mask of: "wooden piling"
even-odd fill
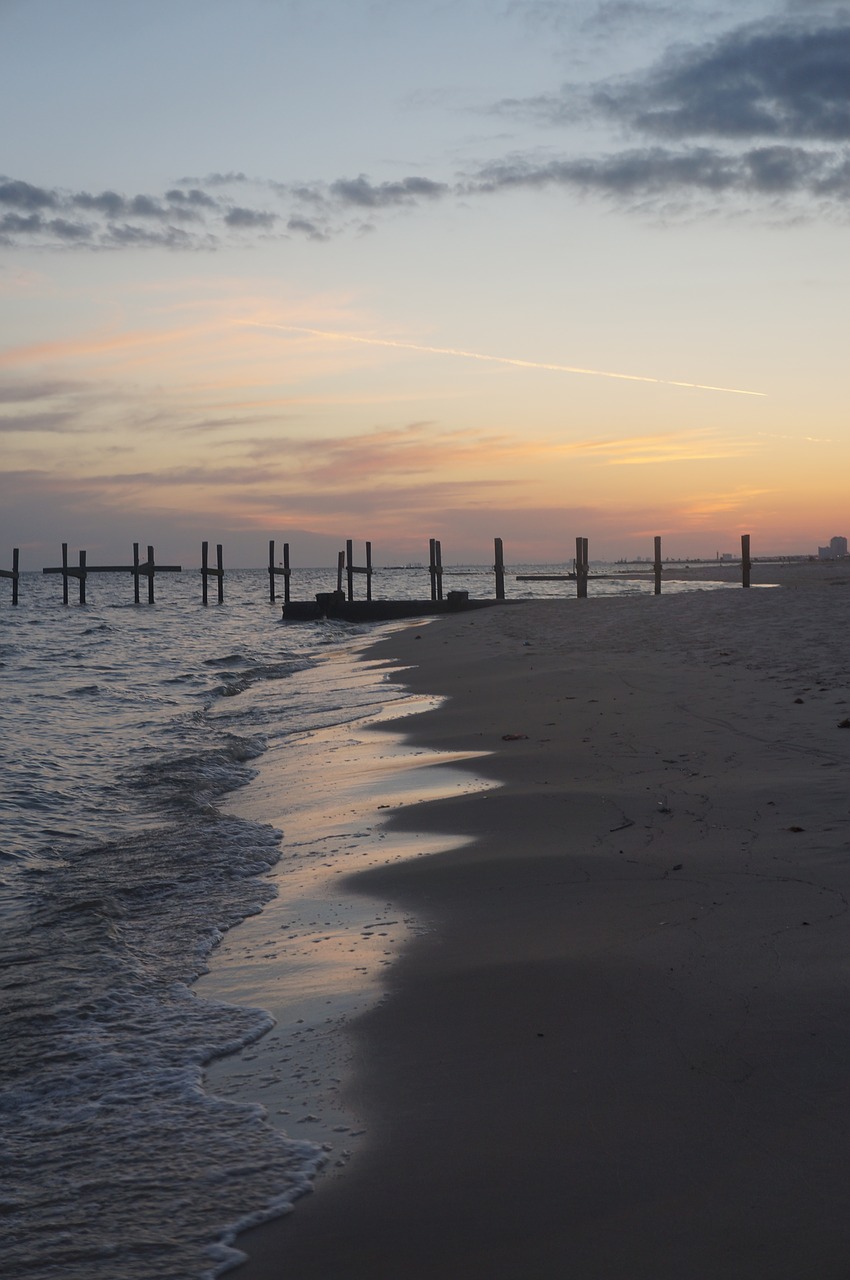
[[[587,597],[588,559],[588,538],[576,537],[576,584],[577,598],[583,599]]]
[[[441,544],[440,540],[432,538],[429,542],[429,571],[431,586],[431,601],[443,601]]]
[[[275,565],[275,540],[269,540],[269,582],[270,602],[274,604],[276,597],[276,591],[275,580],[278,575],[284,577],[284,603],[288,604],[290,600],[290,579],[291,575],[289,550],[289,543],[283,543],[283,563],[282,567]]]
[[[338,554],[337,575],[337,591],[342,593],[342,587],[345,564],[345,550],[340,550]]]
[[[79,594],[80,604],[86,604],[86,580],[87,574],[86,553],[83,549],[79,551],[79,568],[68,565],[68,543],[62,543],[62,563],[60,567],[47,567],[42,570],[43,574],[61,574],[63,582],[63,605],[67,606],[69,602],[68,582],[69,578],[77,578],[79,582]]]
[[[353,541],[350,539],[346,541],[346,549],[347,567],[346,580],[347,598],[351,602],[354,598],[354,591],[353,587],[354,579],[353,552]]]
[[[135,603],[139,604],[139,579],[142,574],[148,577],[148,603],[154,603],[153,577],[155,572],[182,572],[181,565],[155,565],[153,547],[147,547],[148,557],[147,562],[142,565],[139,561],[139,543],[133,543],[134,561],[133,565],[88,565],[86,550],[79,551],[79,567],[70,566],[68,562],[68,543],[62,543],[62,565],[58,567],[46,567],[42,569],[43,574],[61,574],[63,581],[63,604],[68,605],[68,578],[78,578],[80,585],[79,592],[80,604],[86,604],[86,582],[88,574],[103,573],[131,574],[134,579],[134,591]]]
[[[741,540],[742,554],[741,558],[742,576],[742,585],[745,589],[750,587],[751,569],[750,542],[750,534],[741,535]]]
[[[662,569],[661,536],[655,536],[654,541],[654,595],[661,595]]]
[[[505,600],[505,574],[504,565],[503,542],[501,538],[497,537],[494,540],[495,560],[494,564],[495,582],[495,592],[497,600]]]
[[[11,602],[13,606],[18,606],[19,562],[19,548],[13,548],[12,561],[12,570],[0,570],[0,577],[10,579],[12,584],[12,598]]]
[[[159,565],[155,563],[154,546],[147,545],[147,560],[143,563],[139,562],[139,543],[133,543],[134,561],[133,566],[128,568],[134,579],[134,598],[137,605],[140,601],[139,578],[143,575],[147,577],[148,587],[148,604],[155,604],[154,578],[157,572],[182,572],[182,567],[178,565]],[[111,567],[108,571],[126,571],[127,566]]]
[[[218,604],[223,603],[223,583],[224,579],[223,560],[223,551],[222,544],[217,544],[217,565],[215,569],[209,568],[208,561],[209,544],[205,540],[202,544],[202,602],[205,607],[208,603],[208,577],[217,577],[217,586]]]
[[[365,558],[366,562],[364,566],[358,566],[354,564],[353,553],[353,540],[349,539],[346,543],[345,559],[346,563],[347,597],[349,602],[354,600],[354,574],[366,574],[366,598],[370,603],[372,599],[372,544],[368,540],[365,544]],[[341,558],[338,574],[338,590],[341,590],[342,564]]]

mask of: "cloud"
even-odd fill
[[[101,241],[102,246],[139,247],[148,247],[152,246],[183,249],[206,247],[182,229],[169,226],[161,230],[154,230],[129,223],[124,223],[120,225],[110,224],[102,234]]]
[[[563,186],[585,193],[597,192],[616,197],[707,194],[790,195],[804,194],[845,201],[850,195],[850,157],[838,151],[811,151],[801,147],[761,146],[735,154],[704,146],[677,150],[655,146],[613,153],[607,156],[551,161],[540,165],[520,158],[486,166],[467,185],[469,192],[495,192],[509,188]]]
[[[448,193],[450,189],[447,184],[436,182],[420,177],[410,177],[398,182],[389,182],[373,185],[364,174],[355,179],[341,179],[331,183],[330,193],[344,203],[363,208],[384,208],[389,206],[408,205],[422,198],[434,200]]]
[[[329,239],[328,234],[313,220],[301,217],[291,217],[287,223],[287,230],[297,234],[302,234],[313,240],[321,241],[325,241]]]
[[[65,241],[79,241],[88,240],[92,234],[92,228],[87,224],[69,221],[63,218],[56,218],[50,220],[46,225],[48,231]]]
[[[64,433],[81,429],[72,425],[75,415],[65,411],[56,411],[21,415],[0,415],[0,434],[44,432],[53,433]]]
[[[633,199],[706,196],[805,197],[830,206],[845,205],[850,189],[850,23],[811,11],[805,24],[801,19],[741,26],[711,41],[672,52],[640,74],[586,86],[567,85],[559,92],[498,102],[497,111],[531,116],[556,127],[579,120],[614,124],[644,139],[644,144],[587,157],[568,157],[544,162],[520,155],[487,165],[471,176],[466,190],[497,191],[512,187],[564,186],[583,192]],[[596,16],[614,18],[634,5],[601,6]]]
[[[178,206],[183,205],[212,209],[216,209],[216,201],[206,193],[195,187],[186,192],[182,191],[178,188],[173,188],[167,191],[165,197],[170,204]]]
[[[225,223],[231,227],[251,229],[272,227],[277,220],[277,216],[265,211],[258,211],[238,206],[229,209],[225,216]]]
[[[5,205],[16,209],[37,210],[56,207],[56,197],[54,193],[43,188],[36,187],[24,181],[0,178],[0,205]]]
[[[366,174],[325,183],[287,183],[268,178],[251,179],[239,171],[182,179],[159,194],[146,193],[124,194],[110,188],[97,192],[38,187],[17,179],[0,177],[0,244],[7,246],[104,249],[164,247],[173,250],[211,250],[236,242],[244,244],[251,233],[284,237],[295,234],[322,241],[347,229],[347,214],[353,209],[377,211],[439,199],[451,193],[451,185],[415,175],[398,180],[373,183]]]
[[[0,403],[15,404],[24,403],[73,393],[85,388],[85,384],[72,381],[47,381],[20,383],[10,383],[0,386]]]
[[[92,195],[86,192],[80,192],[70,196],[70,202],[77,207],[102,213],[113,219],[127,212],[127,201],[116,192],[108,190],[96,195]]]
[[[599,86],[591,96],[594,106],[635,130],[663,138],[720,137],[730,139],[777,139],[837,143],[850,141],[850,23],[807,29],[799,27],[772,30],[762,25],[738,29],[708,44],[671,55],[645,75],[614,86]]]
[[[0,246],[97,250],[165,248],[174,251],[210,250],[272,238],[303,237],[319,241],[372,229],[382,213],[509,190],[554,187],[619,200],[627,206],[675,208],[678,201],[698,210],[747,197],[790,212],[846,209],[850,188],[850,22],[839,8],[789,2],[782,16],[740,26],[698,44],[675,48],[639,73],[496,103],[492,110],[527,117],[553,128],[580,121],[626,132],[630,145],[540,159],[541,153],[506,155],[444,181],[418,174],[378,181],[366,173],[323,181],[285,181],[233,171],[181,178],[161,191],[123,193],[109,187],[97,192],[40,186],[0,174]],[[582,25],[615,32],[670,15],[670,0],[604,0],[581,14]],[[576,23],[577,9],[557,0],[516,0],[511,7],[538,24]]]

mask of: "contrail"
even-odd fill
[[[747,396],[764,397],[766,392],[755,391],[640,375],[615,372],[551,363],[538,362],[466,351],[462,349],[438,347],[380,338],[373,338],[301,326],[254,322],[242,322],[251,327],[267,328],[366,345],[400,349],[429,354],[448,356],[528,369],[549,371],[647,383]]]

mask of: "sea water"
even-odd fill
[[[135,605],[129,575],[90,575],[85,605],[62,603],[61,579],[23,574],[18,607],[12,609],[9,583],[0,583],[2,828],[0,832],[0,1209],[0,1274],[38,1280],[195,1280],[220,1273],[237,1260],[229,1244],[238,1228],[286,1210],[309,1185],[324,1156],[319,1146],[276,1130],[259,1104],[219,1097],[205,1087],[205,1066],[262,1038],[274,1022],[263,1009],[199,999],[192,987],[224,933],[261,910],[273,895],[268,872],[287,852],[285,832],[227,813],[227,797],[251,780],[259,757],[272,746],[295,751],[317,730],[375,714],[408,695],[379,671],[353,682],[342,677],[373,633],[341,623],[285,624],[268,596],[268,573],[258,570],[227,573],[224,605],[201,606],[198,574],[158,576],[156,605]],[[377,571],[372,593],[390,598],[427,598],[426,570]],[[462,567],[445,570],[444,587],[492,597],[492,572]],[[517,583],[510,570],[508,596],[570,595],[568,582]],[[293,573],[293,598],[333,588],[327,573]],[[652,590],[650,581],[594,583],[599,594]]]

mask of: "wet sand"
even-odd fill
[[[427,925],[387,971],[388,998],[350,1025],[352,1055],[342,1097],[364,1122],[369,1136],[343,1173],[325,1175],[291,1216],[239,1237],[250,1258],[239,1280],[522,1280],[709,1280],[771,1276],[771,1280],[844,1280],[848,1273],[850,992],[850,822],[850,690],[846,654],[850,601],[845,572],[816,570],[782,589],[512,605],[406,630],[378,647],[397,660],[406,684],[449,700],[402,725],[418,746],[490,755],[469,764],[502,786],[398,809],[388,829],[469,837],[465,846],[363,871],[349,882],[356,891],[396,905]]]

